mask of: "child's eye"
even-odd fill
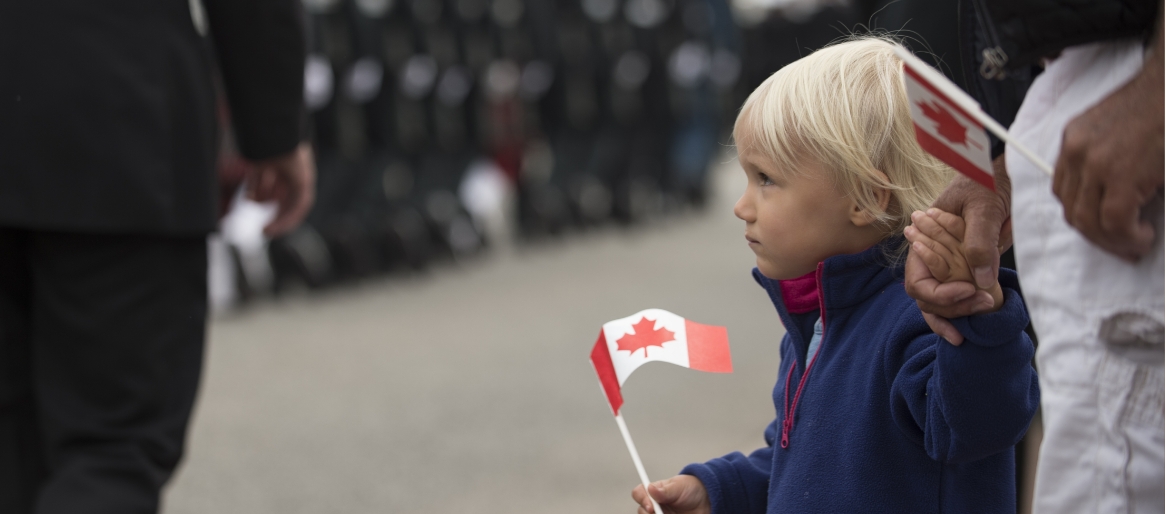
[[[759,185],[773,185],[774,183],[772,179],[767,175],[763,173],[758,173],[758,179]]]

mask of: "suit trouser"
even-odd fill
[[[201,369],[207,310],[205,236],[182,237],[82,234],[35,231],[0,227],[0,513],[75,514],[129,514],[157,512],[159,493],[179,461]]]

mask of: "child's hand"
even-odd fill
[[[664,512],[655,514],[711,514],[711,508],[706,489],[701,481],[694,476],[686,475],[680,475],[667,479],[649,484],[651,496],[658,502]],[[639,505],[638,514],[646,514],[653,513],[653,508],[643,486],[639,485],[632,491],[632,497]]]
[[[913,225],[903,232],[912,244],[912,250],[917,253],[936,279],[943,283],[962,281],[976,283],[966,259],[963,247],[963,241],[965,225],[961,217],[933,208],[924,213],[918,212],[912,214]],[[991,289],[987,290],[993,299],[993,306],[989,313],[997,310],[1003,305],[1003,294],[1000,286],[997,282]]]

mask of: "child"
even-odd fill
[[[781,365],[773,396],[778,415],[765,431],[766,446],[746,456],[738,452],[684,468],[681,475],[651,485],[650,492],[666,513],[830,513],[1015,512],[1014,446],[1024,434],[1040,401],[1030,340],[1022,333],[1028,321],[1013,272],[1001,270],[1002,290],[994,312],[952,320],[966,340],[956,347],[932,333],[902,285],[903,234],[913,212],[925,209],[951,178],[951,170],[924,152],[916,142],[893,42],[868,37],[826,47],[778,71],[749,96],[736,122],[734,135],[748,184],[733,212],[746,223],[745,238],[758,259],[754,277],[772,299],[787,331],[781,343]],[[954,221],[948,223],[915,238],[928,247],[927,264],[954,273],[960,265],[957,238],[942,236]],[[642,512],[653,510],[641,485],[632,493]]]

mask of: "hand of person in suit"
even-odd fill
[[[1152,249],[1155,237],[1153,223],[1141,215],[1144,208],[1163,189],[1164,147],[1163,60],[1161,14],[1159,9],[1159,21],[1154,46],[1149,50],[1142,70],[1128,83],[1070,122],[1063,132],[1062,148],[1055,167],[1053,190],[1063,206],[1064,219],[1093,244],[1127,261],[1135,262]]]
[[[915,299],[927,323],[934,332],[953,344],[959,345],[964,338],[947,319],[990,311],[995,303],[989,291],[998,286],[997,281],[1000,255],[1011,246],[1010,194],[1011,184],[1004,166],[1004,158],[1002,154],[993,163],[997,191],[993,192],[962,175],[957,175],[932,206],[962,218],[966,224],[963,245],[964,256],[975,282],[962,281],[942,282],[933,275],[915,250],[910,250],[906,262],[904,284],[908,295]]]
[[[302,142],[293,151],[283,155],[255,162],[251,171],[246,178],[247,197],[258,202],[276,202],[277,210],[275,217],[264,229],[264,234],[269,237],[274,237],[292,230],[302,222],[314,202],[316,173],[312,148],[310,143]]]

